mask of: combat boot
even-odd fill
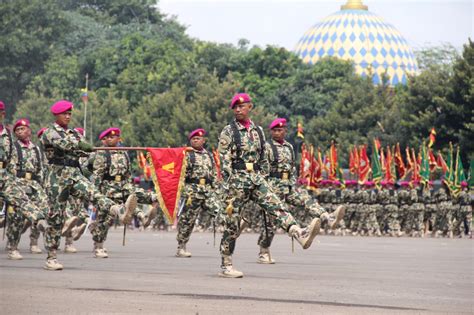
[[[64,252],[67,253],[77,253],[77,249],[73,246],[73,238],[71,237],[67,237],[66,239]]]
[[[345,208],[343,205],[339,205],[334,212],[330,214],[331,219],[332,219],[329,224],[329,226],[333,231],[338,226],[340,222],[343,218],[345,213]]]
[[[381,237],[382,235],[381,231],[379,230],[381,229],[376,229],[375,235],[378,237]]]
[[[232,264],[232,260],[231,256],[222,256],[222,260],[221,271],[217,274],[221,277],[228,278],[241,278],[243,277],[243,273],[233,268]]]
[[[42,252],[42,250],[38,247],[37,242],[37,240],[34,240],[30,241],[30,252],[33,254],[41,254]]]
[[[140,213],[138,214],[138,218],[142,224],[143,228],[145,229],[151,224],[152,220],[156,217],[157,213],[157,207],[151,207],[146,214]]]
[[[129,195],[125,203],[124,208],[125,206],[125,211],[121,219],[122,222],[127,225],[130,224],[133,216],[134,211],[136,208],[138,203],[137,198],[135,194],[130,194],[132,195]]]
[[[297,225],[292,225],[289,230],[289,235],[296,239],[298,243],[302,246],[303,249],[306,249],[310,247],[314,238],[316,237],[320,230],[320,223],[321,223],[319,219],[315,218],[311,222],[306,228],[302,228]]]
[[[190,252],[186,251],[186,245],[178,245],[177,254],[176,252],[176,257],[185,258],[189,258],[193,255]]]
[[[260,247],[260,252],[257,261],[257,263],[264,264],[275,264],[275,260],[272,259],[269,248],[265,248],[261,246]]]
[[[67,234],[71,231],[73,227],[75,227],[79,219],[77,216],[72,216],[66,220],[64,224],[61,232],[61,236],[65,236]]]
[[[23,258],[22,256],[16,248],[14,249],[10,249],[8,252],[8,259],[13,260],[22,260]]]
[[[97,258],[108,258],[108,255],[106,251],[104,251],[103,247],[103,243],[94,242],[94,257]]]
[[[76,241],[82,236],[86,229],[87,225],[86,223],[82,223],[81,225],[74,227],[71,231],[71,236],[74,241]]]
[[[52,250],[50,251],[49,251],[47,260],[44,266],[44,269],[54,271],[63,269],[63,265],[61,264],[57,261],[56,250]]]

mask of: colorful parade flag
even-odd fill
[[[218,181],[222,180],[221,168],[221,164],[220,157],[219,153],[217,149],[213,149],[212,152],[215,163],[216,168],[217,176]]]
[[[436,133],[435,128],[432,128],[430,132],[429,138],[429,142],[428,147],[431,148],[435,142],[436,138]]]
[[[404,178],[406,174],[406,167],[401,154],[400,147],[399,143],[397,143],[394,156],[396,169],[397,169],[398,177],[400,179],[404,179]]]
[[[443,176],[445,176],[446,173],[448,169],[447,163],[445,161],[440,151],[438,151],[436,162],[438,168],[441,168]]]
[[[139,151],[138,154],[138,163],[140,170],[141,168],[144,176],[144,178],[147,182],[148,181],[151,179],[151,171],[150,166],[147,161],[142,151]]]
[[[428,151],[429,162],[430,172],[433,173],[437,168],[438,167],[436,159],[432,150],[432,149],[429,148]]]
[[[81,90],[81,98],[83,102],[83,103],[87,103],[88,101],[88,92],[87,87],[82,89]]]
[[[374,182],[376,186],[379,186],[379,184],[382,178],[382,170],[380,162],[380,154],[379,156],[380,143],[378,139],[374,139],[374,142],[372,156],[371,160],[372,170],[372,177]]]
[[[421,156],[420,154],[420,158],[418,158],[415,152],[414,148],[412,148],[411,151],[411,161],[413,166],[411,179],[411,183],[419,182],[421,181],[420,172]]]
[[[421,163],[419,172],[421,183],[425,185],[425,187],[427,187],[429,183],[430,175],[430,168],[429,157],[427,152],[427,148],[425,144],[425,143],[422,144],[421,153]]]
[[[329,152],[328,163],[329,161],[328,179],[333,181],[337,179],[337,170],[338,166],[337,159],[338,161],[337,153],[337,149],[334,142],[332,140],[331,145]]]
[[[300,122],[298,122],[297,125],[297,138],[305,139],[304,138],[304,131],[303,124]]]
[[[306,145],[304,142],[301,146],[301,157],[299,171],[299,182],[307,186],[310,186],[311,176],[311,159],[310,154],[306,147]]]
[[[393,162],[393,156],[392,151],[388,145],[386,149],[385,168],[385,181],[389,182],[390,183],[394,183],[396,182],[396,178],[395,165]]]
[[[450,147],[446,162],[447,168],[443,181],[449,189],[451,191],[455,190],[454,183],[455,178],[454,171],[453,151],[453,147],[451,141],[450,143]]]
[[[454,196],[458,196],[461,190],[461,184],[462,182],[466,182],[467,180],[464,170],[461,157],[459,145],[457,148],[456,158],[455,169],[455,176],[454,185],[456,189],[454,192]]]
[[[371,171],[371,167],[369,159],[366,151],[368,146],[364,145],[360,147],[360,151],[359,155],[360,159],[359,174],[359,184],[363,184],[368,179],[368,175],[369,175]]]
[[[148,153],[147,155],[152,171],[152,177],[160,205],[163,212],[171,224],[173,224],[176,218],[179,199],[184,181],[186,166],[185,151],[186,153],[187,148],[183,147],[177,148],[147,148]]]

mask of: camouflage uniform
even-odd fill
[[[184,191],[182,195],[182,199],[185,203],[179,215],[177,239],[178,243],[178,251],[181,249],[185,250],[186,243],[188,242],[194,227],[197,218],[201,210],[205,210],[213,218],[219,213],[223,211],[223,203],[216,194],[217,184],[217,174],[213,156],[206,149],[198,150],[194,149],[186,155],[186,170]]]
[[[387,208],[390,202],[390,191],[385,187],[381,188],[383,189],[378,190],[377,197],[377,202],[379,206],[379,208],[377,214],[377,219],[379,223],[381,233],[386,233],[389,229],[388,223],[390,214]]]
[[[326,212],[318,203],[315,199],[311,197],[307,190],[302,189],[298,191],[295,189],[296,183],[296,173],[294,151],[292,145],[286,141],[280,143],[272,139],[265,144],[265,157],[268,162],[269,169],[266,171],[269,175],[267,181],[272,190],[278,197],[282,201],[289,205],[306,209],[311,219],[315,218],[319,218]],[[274,219],[270,218],[264,213],[262,218],[266,219],[266,230],[264,226],[261,230],[257,244],[264,248],[270,248],[274,235]]]
[[[286,207],[271,189],[265,178],[268,174],[264,171],[269,169],[267,159],[265,155],[265,141],[262,129],[251,122],[248,129],[239,122],[235,120],[224,128],[219,137],[219,152],[221,156],[222,171],[226,193],[225,200],[228,206],[224,221],[225,228],[221,242],[220,249],[222,257],[222,267],[232,265],[231,258],[239,232],[241,209],[244,204],[250,199],[254,200],[266,213],[271,219],[275,218],[277,224],[287,231],[296,223],[292,215],[288,212]]]
[[[34,202],[41,211],[41,217],[44,219],[49,210],[49,201],[46,193],[43,187],[45,174],[46,174],[44,162],[45,160],[43,153],[38,146],[29,141],[27,145],[17,139],[13,146],[14,153],[8,167],[8,171],[15,175],[15,183],[20,186],[32,202]],[[17,248],[25,222],[23,221],[30,215],[18,209],[20,211],[10,212],[9,223],[7,235],[10,248]],[[34,222],[31,222],[30,246],[37,246],[37,244],[40,233]]]
[[[66,217],[65,211],[67,202],[70,196],[85,201],[95,201],[102,216],[109,216],[109,219],[102,223],[106,227],[110,226],[115,214],[110,213],[110,208],[114,205],[113,201],[103,196],[94,186],[89,180],[82,175],[79,163],[79,157],[84,154],[80,149],[81,144],[79,133],[71,129],[62,127],[56,123],[52,123],[44,133],[41,138],[49,164],[49,172],[46,181],[46,185],[51,203],[51,209],[47,219],[50,226],[46,231],[45,238],[45,246],[48,251],[48,260],[52,259],[56,259],[56,250],[59,248],[62,228]]]
[[[369,192],[368,207],[367,205],[368,210],[366,223],[366,227],[369,235],[373,235],[371,234],[374,233],[378,236],[380,236],[380,229],[379,224],[377,218],[377,213],[382,212],[383,208],[378,202],[378,190],[373,189]]]
[[[130,195],[135,194],[139,203],[144,204],[151,204],[157,201],[157,196],[154,192],[150,192],[136,186],[132,183],[130,159],[126,151],[114,150],[103,151],[97,152],[93,164],[93,174],[91,179],[95,186],[103,195],[112,200],[117,204],[124,203]],[[106,240],[109,227],[113,224],[115,217],[110,217],[108,212],[101,211],[100,206],[96,219],[98,223],[97,227],[91,230],[94,242],[98,243],[102,243]],[[142,207],[136,207],[133,214],[138,217],[144,218],[145,216]]]
[[[398,194],[397,190],[391,188],[387,191],[388,193],[387,200],[385,204],[385,212],[387,216],[387,220],[386,222],[388,230],[391,234],[391,236],[401,236],[401,230],[399,221],[398,217],[399,213],[399,205]]]
[[[437,209],[436,228],[436,232],[442,233],[446,233],[448,236],[453,230],[453,223],[452,212],[453,208],[451,199],[446,192],[446,189],[443,187],[436,192]]]
[[[411,199],[409,190],[405,189],[403,187],[399,189],[398,193],[399,205],[398,220],[402,231],[406,232],[407,220],[407,218],[409,210],[411,203]]]
[[[409,191],[411,203],[409,207],[405,227],[406,225],[406,232],[409,233],[413,231],[412,236],[422,233],[423,230],[424,208],[422,197],[418,195],[419,189],[413,188]]]
[[[471,199],[468,191],[463,189],[459,194],[456,199],[456,205],[455,203],[456,211],[456,223],[454,227],[453,226],[453,231],[458,234],[462,237],[465,234],[469,235],[471,231],[472,217]]]
[[[342,190],[342,194],[341,197],[342,201],[345,206],[346,209],[344,219],[343,219],[346,230],[348,230],[351,232],[356,230],[351,230],[354,225],[355,220],[356,208],[355,198],[356,188],[351,185]]]
[[[433,230],[436,224],[436,215],[437,209],[435,196],[433,190],[424,189],[422,193],[423,194],[424,208],[425,206],[424,216],[425,232],[428,232],[430,229]]]
[[[368,223],[368,218],[370,210],[370,190],[368,190],[364,188],[364,189],[359,190],[356,195],[356,200],[358,201],[357,210],[357,216],[358,216],[356,232],[362,235],[366,232],[368,232],[367,221]]]

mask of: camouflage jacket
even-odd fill
[[[34,180],[42,184],[46,176],[46,169],[44,153],[40,149],[39,147],[30,141],[27,145],[18,140],[14,142],[13,148],[14,154],[12,154],[12,158],[8,166],[8,171],[17,176],[17,180],[21,182],[22,185],[28,185],[29,180]]]
[[[385,205],[390,204],[390,191],[387,189],[382,189],[378,191],[377,200],[378,203]]]
[[[214,159],[211,153],[205,149],[200,151],[194,149],[186,154],[185,188],[186,194],[196,194],[205,199],[205,194],[212,189],[217,187],[216,178],[217,180],[217,171],[215,165]]]
[[[398,196],[400,206],[401,205],[407,205],[411,204],[410,191],[405,189],[400,189],[398,192]]]
[[[355,190],[351,188],[345,188],[347,189],[343,189],[341,194],[341,198],[344,203],[349,204],[354,203],[354,200]]]
[[[296,172],[294,152],[293,146],[289,142],[285,141],[281,144],[273,139],[265,143],[265,154],[268,161],[268,165],[269,169],[265,171],[269,175],[268,180],[275,189],[283,190],[280,192],[287,194],[290,192],[291,187],[294,187],[296,183]]]
[[[238,186],[246,187],[252,184],[259,184],[265,181],[266,173],[269,169],[268,162],[265,152],[265,137],[262,128],[251,122],[248,130],[239,121],[234,120],[223,129],[219,137],[219,144],[218,149],[221,159],[222,176],[226,184],[230,179]],[[247,171],[244,167],[254,168],[254,171]],[[234,134],[234,127],[237,131],[237,135]]]
[[[132,185],[130,160],[126,151],[114,150],[102,151],[96,153],[93,165],[93,172],[91,180],[95,186],[99,188],[101,192],[107,195],[108,197],[121,199],[123,190],[125,185]]]
[[[63,160],[78,161],[80,157],[86,155],[83,151],[79,150],[79,144],[81,137],[79,133],[73,129],[65,129],[56,123],[53,123],[46,129],[41,137],[41,141],[44,148],[46,157],[48,161],[57,160]]]
[[[8,176],[13,179],[12,173],[8,174],[6,169],[8,164],[12,157],[13,151],[13,144],[12,135],[9,129],[4,126],[0,125],[2,129],[0,132],[0,182]]]

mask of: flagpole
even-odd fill
[[[84,97],[82,98],[84,105],[84,120],[83,124],[84,132],[84,136],[86,139],[87,131],[87,108],[88,100],[87,95],[88,89],[88,72],[85,77],[86,79],[85,91],[83,93],[87,94],[86,95],[86,97]]]
[[[126,151],[137,150],[158,149],[159,148],[147,147],[93,147],[93,149],[94,151],[105,150],[105,151],[110,150],[115,150],[119,151],[122,150]],[[185,151],[191,151],[193,150],[192,147],[185,147]]]

